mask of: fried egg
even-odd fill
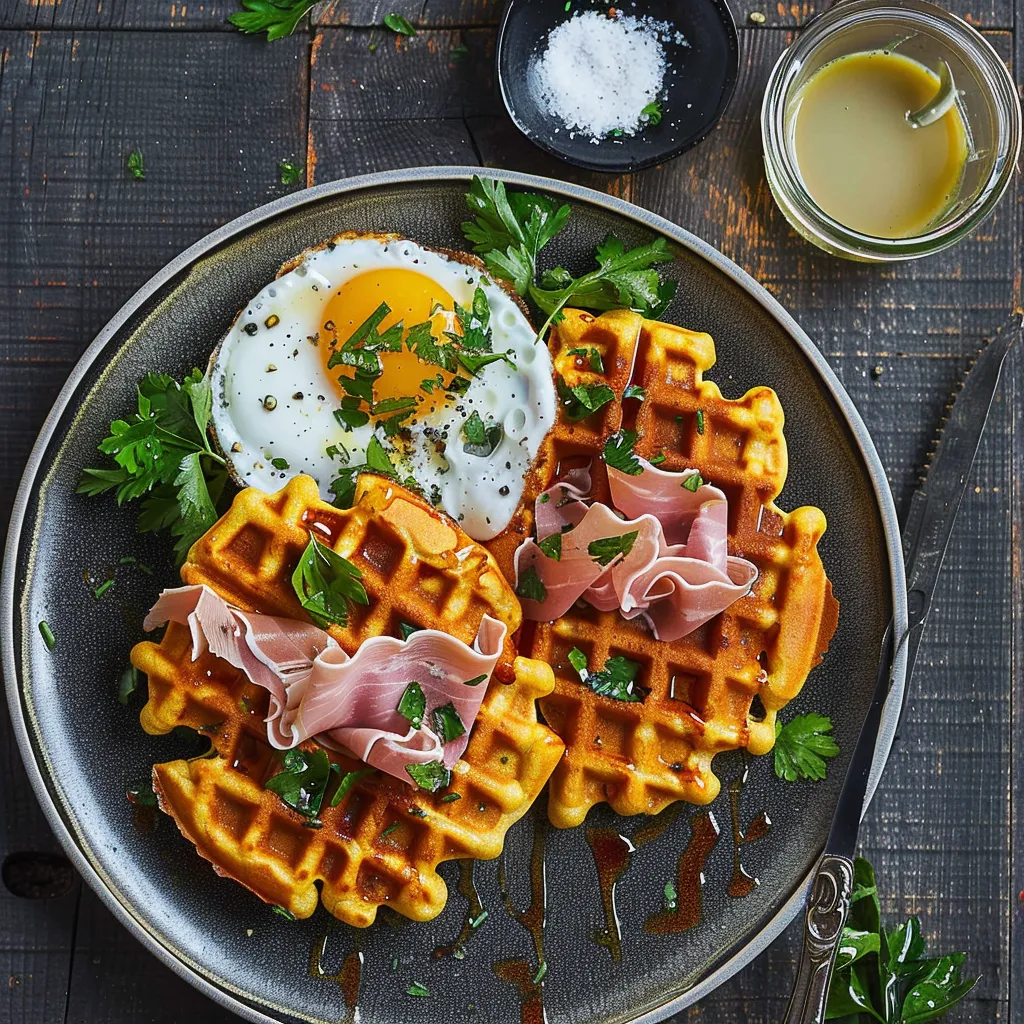
[[[345,235],[303,254],[248,303],[212,356],[213,428],[238,483],[272,491],[300,472],[314,477],[325,500],[335,500],[346,474],[386,453],[397,479],[414,486],[478,540],[492,539],[507,525],[520,500],[525,478],[557,411],[550,356],[517,302],[487,276],[479,261],[460,253],[460,260],[393,235]]]

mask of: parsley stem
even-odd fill
[[[603,279],[603,267],[592,271],[574,280],[564,289],[557,293],[559,297],[557,302],[537,334],[535,342],[543,341],[546,333],[552,325],[555,319],[576,292],[583,291],[591,285]],[[530,288],[531,294],[536,302],[535,286],[531,283]]]

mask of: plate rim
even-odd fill
[[[885,537],[897,637],[904,634],[907,624],[907,592],[897,514],[885,470],[857,408],[817,346],[782,305],[746,271],[701,238],[669,220],[619,198],[560,179],[494,168],[459,165],[404,168],[338,179],[273,200],[235,218],[197,240],[159,270],[128,298],[83,352],[62,387],[33,444],[12,506],[0,579],[0,657],[13,733],[30,783],[48,823],[75,868],[120,923],[166,966],[221,1006],[257,1024],[276,1024],[280,1021],[234,994],[234,986],[210,980],[166,943],[114,888],[77,842],[49,788],[33,746],[26,719],[15,652],[14,627],[18,609],[15,588],[20,542],[36,479],[47,470],[42,460],[59,420],[79,385],[116,334],[147,300],[196,261],[238,236],[303,206],[349,192],[395,185],[465,182],[482,173],[510,185],[544,191],[570,200],[600,207],[662,235],[705,260],[736,283],[782,327],[812,365],[844,417],[870,477]],[[643,1009],[630,1019],[631,1024],[654,1024],[702,999],[764,951],[794,919],[809,889],[813,869],[763,927],[731,952],[708,975],[682,993],[654,1007]],[[905,695],[906,645],[902,645],[894,658],[890,691],[884,708],[861,817],[870,805],[891,750]]]

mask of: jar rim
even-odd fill
[[[812,18],[797,39],[779,56],[766,85],[761,114],[762,139],[769,184],[774,195],[777,188],[785,191],[786,206],[776,199],[787,218],[796,217],[810,238],[855,257],[888,260],[910,259],[934,253],[960,240],[990,215],[1011,181],[1021,146],[1021,106],[1013,80],[995,49],[973,26],[926,0],[847,0]],[[828,215],[809,194],[794,163],[785,138],[785,113],[792,81],[804,61],[819,45],[842,29],[882,16],[918,25],[929,25],[955,40],[961,51],[969,55],[985,84],[997,115],[1001,145],[987,179],[969,205],[952,220],[921,234],[898,238],[885,238],[856,231]]]

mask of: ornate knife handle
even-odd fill
[[[821,1024],[824,1020],[830,978],[843,930],[849,911],[854,879],[853,864],[849,858],[825,854],[819,862],[808,901],[804,919],[803,945],[798,962],[796,979],[783,1024]]]

